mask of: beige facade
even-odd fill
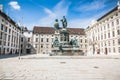
[[[120,54],[120,13],[118,9],[118,7],[116,7],[104,15],[96,21],[95,22],[95,23],[90,26],[86,29],[86,32],[88,44],[87,51],[87,55],[116,55]]]
[[[35,50],[34,52],[36,52],[38,54],[47,54],[52,53],[53,46],[53,42],[55,38],[54,29],[55,28],[49,27],[37,27],[37,29],[34,28],[36,27],[34,27],[31,39],[32,44],[31,44]],[[81,33],[80,28],[77,29],[79,29],[80,32],[73,32],[75,31],[72,32],[74,33],[70,33],[69,38],[70,40],[75,38],[75,36],[77,40],[78,39],[79,46],[80,50],[81,50],[85,53],[87,50],[87,40],[85,34]],[[29,37],[27,36],[31,34],[24,34],[24,36]],[[85,30],[82,30],[82,33],[84,31]],[[60,36],[60,34],[57,35]],[[72,30],[71,28],[70,30]]]
[[[20,29],[12,19],[3,12],[0,11],[0,54],[12,54],[19,53],[20,49],[20,44],[19,46],[20,42]]]

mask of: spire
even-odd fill
[[[3,6],[4,5],[0,4],[0,9],[1,13],[3,10]]]
[[[119,0],[117,4],[118,5],[118,9],[120,12],[120,2]]]

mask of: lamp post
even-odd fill
[[[19,44],[20,46],[19,55],[19,59],[21,59],[21,37],[22,31],[22,27],[20,25],[20,39],[18,40],[20,40]]]

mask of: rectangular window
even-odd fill
[[[1,30],[3,30],[3,24],[1,24]]]
[[[2,39],[3,34],[4,33],[0,32],[0,39]]]
[[[110,41],[108,41],[108,45],[110,46]]]
[[[106,34],[104,34],[104,39],[106,39]]]
[[[30,42],[30,38],[28,38],[28,42]]]
[[[23,38],[21,38],[21,42],[23,42]]]
[[[82,44],[82,40],[81,38],[81,42]]]
[[[118,45],[120,45],[120,39],[118,39]]]
[[[0,45],[2,45],[2,41],[0,41]]]
[[[37,44],[35,44],[35,48],[37,48]]]
[[[113,39],[113,47],[115,45],[115,41]]]
[[[117,34],[120,35],[120,30],[117,30]]]
[[[117,19],[116,22],[117,26],[119,23],[119,19]]]
[[[36,42],[38,42],[38,38],[36,38]]]
[[[107,24],[107,25],[109,29],[109,24]]]
[[[112,34],[113,32],[113,37],[115,37],[115,34],[113,30]]]
[[[113,51],[115,54],[115,47],[113,47]]]
[[[108,38],[110,38],[110,33],[108,33]]]
[[[114,26],[114,22],[112,22],[112,28]]]
[[[41,38],[41,42],[43,42],[43,38]]]
[[[41,48],[43,48],[43,44],[41,44]]]
[[[7,27],[5,27],[5,32],[7,32]]]
[[[9,29],[9,35],[11,33],[11,29]]]
[[[47,37],[46,42],[49,42],[49,39]]]
[[[52,43],[54,39],[52,37]]]
[[[120,54],[120,47],[118,47],[118,51]]]
[[[111,52],[111,48],[109,48],[109,52]]]

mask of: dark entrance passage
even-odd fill
[[[30,49],[26,49],[26,53],[29,54],[31,53],[31,50]]]

